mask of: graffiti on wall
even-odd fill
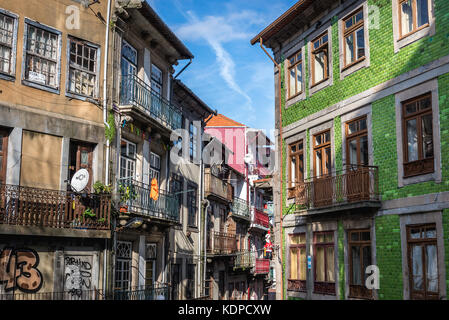
[[[7,292],[18,289],[26,293],[35,293],[41,289],[43,282],[43,278],[41,273],[38,269],[39,261],[39,256],[35,250],[27,248],[17,249],[7,247],[2,250],[0,254],[0,285],[5,285],[4,289]]]
[[[74,296],[81,297],[83,291],[90,290],[92,282],[92,256],[65,256],[64,263],[65,263],[64,282],[64,291],[68,292]]]

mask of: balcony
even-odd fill
[[[121,201],[121,207],[127,208],[127,212],[133,214],[156,219],[171,223],[179,223],[179,206],[177,197],[174,195],[159,189],[159,198],[155,201],[150,196],[151,186],[134,180],[129,178],[119,180],[119,185]]]
[[[378,183],[378,167],[368,166],[356,166],[352,165],[346,167],[344,171],[338,171],[331,175],[311,178],[299,183],[294,187],[289,189],[289,197],[295,198],[296,204],[309,210],[310,213],[321,213],[348,210],[364,208],[377,208],[381,207]]]
[[[76,195],[72,192],[42,189],[12,185],[0,185],[0,225],[7,226],[6,225],[30,227],[44,227],[58,229],[110,230],[111,204],[111,196],[91,194],[84,197]]]
[[[268,231],[270,227],[269,216],[265,213],[264,213],[263,209],[253,208],[252,212],[253,211],[251,224],[250,228],[257,228],[261,229],[265,231]]]
[[[230,254],[234,253],[237,249],[236,235],[223,232],[209,232],[207,235],[207,252],[210,254]]]
[[[205,193],[206,197],[211,196],[215,197],[219,199],[227,202],[231,202],[232,198],[229,193],[230,184],[222,180],[214,175],[210,172],[210,168],[205,168]]]
[[[268,274],[270,271],[270,260],[268,259],[257,259],[256,257],[255,262],[254,274]]]
[[[232,216],[243,219],[248,221],[251,219],[250,214],[249,208],[246,201],[242,199],[235,197],[234,196],[231,206]]]
[[[127,290],[114,290],[113,293],[109,292],[105,292],[102,290],[73,290],[62,292],[47,292],[25,293],[19,292],[0,294],[0,301],[25,300],[84,300],[116,300],[120,301],[127,300],[168,300],[170,287],[168,284],[159,284],[156,286],[150,286],[138,287]]]
[[[122,112],[132,114],[132,116],[143,119],[144,121],[149,117],[154,120],[158,125],[171,130],[182,128],[182,113],[168,101],[163,98],[157,93],[153,91],[149,85],[135,75],[126,75],[122,77],[120,93],[120,108]]]
[[[248,269],[252,267],[253,265],[253,261],[250,250],[249,252],[247,249],[246,251],[242,251],[236,252],[236,255],[234,259],[234,269]]]

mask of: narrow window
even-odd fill
[[[307,268],[306,247],[306,236],[305,232],[300,234],[295,234],[290,236],[290,274],[288,282],[288,290],[299,291],[306,291],[306,272]]]
[[[349,17],[343,21],[344,35],[344,66],[345,68],[349,67],[365,58],[365,45],[364,26],[364,22],[363,9],[359,9],[359,10]]]
[[[123,178],[128,178],[135,179],[136,157],[136,145],[126,140],[122,139],[121,144],[120,170],[120,178],[125,179]]]
[[[304,177],[304,153],[303,140],[290,145],[289,148],[289,188],[288,197],[290,198],[295,197],[295,187],[303,181]]]
[[[347,159],[346,161],[348,166],[365,166],[369,164],[368,151],[368,142],[367,119],[365,115],[364,117],[356,119],[346,123],[346,139]]]
[[[365,283],[368,275],[366,272],[366,268],[371,265],[371,239],[370,230],[355,230],[348,232],[349,261],[350,275],[349,283],[350,285],[350,289],[349,296],[353,298],[370,299],[372,298],[372,290],[367,289]]]
[[[314,159],[315,157],[314,166],[314,176],[318,177],[322,177],[330,174],[331,170],[331,151],[330,130],[325,132],[321,133],[314,136]]]
[[[189,126],[189,150],[190,160],[192,161],[196,158],[197,152],[197,140],[198,130],[196,126],[195,126],[192,121]]]
[[[146,245],[145,262],[145,285],[150,288],[151,288],[155,285],[156,277],[156,253],[157,245],[154,243],[147,243]]]
[[[183,199],[183,177],[176,174],[172,174],[170,186],[170,192],[175,195],[175,196],[178,201],[179,211],[181,214]]]
[[[329,61],[328,36],[327,32],[311,42],[312,47],[312,86],[316,85],[328,79],[329,75]]]
[[[429,24],[429,0],[399,0],[399,23],[401,39],[411,34],[428,26]]]
[[[14,76],[14,71],[15,57],[14,46],[15,34],[16,30],[15,25],[16,23],[14,18],[4,14],[0,12],[0,73],[8,75]]]
[[[303,91],[303,81],[302,58],[302,51],[299,51],[292,56],[288,59],[289,63],[288,72],[289,76],[288,77],[288,88],[289,98],[295,97]]]
[[[191,227],[196,227],[197,225],[197,216],[196,218],[197,210],[197,186],[194,184],[189,183],[188,186],[187,195],[188,215],[188,226]]]
[[[8,134],[6,130],[4,130],[0,129],[0,185],[5,184],[6,178],[7,157],[8,141]]]
[[[151,181],[154,177],[157,181],[159,186],[160,184],[160,178],[161,164],[161,160],[160,156],[152,152],[150,154],[150,160],[149,179],[150,179],[149,183],[151,184]]]
[[[437,240],[436,227],[433,223],[429,225],[425,225],[407,226],[408,258],[409,276],[411,299],[439,299],[439,281],[438,270],[437,247]]]
[[[314,243],[315,265],[315,274],[314,291],[315,293],[335,295],[335,273],[334,250],[334,232],[319,232],[314,234]]]
[[[27,32],[27,37],[25,47],[25,80],[26,80],[35,84],[55,89],[57,89],[59,85],[59,80],[58,71],[60,62],[59,61],[59,42],[60,36],[56,32],[52,32],[28,23],[26,24]]]
[[[194,287],[195,289],[195,264],[187,264],[187,278],[186,295],[186,299],[193,299],[195,294]]]
[[[115,289],[122,291],[126,291],[130,288],[131,280],[131,274],[132,242],[121,241],[117,241],[116,258],[115,284]]]
[[[97,74],[98,70],[98,48],[84,41],[73,38],[69,38],[70,53],[69,58],[69,73],[68,80],[69,84],[67,92],[91,98],[97,98],[98,94],[97,90],[98,82]]]
[[[407,177],[434,172],[434,156],[433,133],[432,108],[431,93],[407,101],[402,103],[403,110],[403,128],[404,150],[404,177]]]

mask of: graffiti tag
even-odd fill
[[[91,262],[87,261],[90,257],[82,257],[66,256],[65,259],[65,277],[64,275],[65,290],[73,296],[81,297],[83,290],[87,290],[91,289],[92,266]]]
[[[5,291],[8,292],[17,288],[18,289],[26,293],[34,293],[40,290],[43,283],[43,278],[41,272],[36,268],[39,264],[39,256],[35,250],[26,248],[22,249],[4,248],[0,255],[0,284],[5,284]]]

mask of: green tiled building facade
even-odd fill
[[[252,44],[261,41],[264,46],[271,49],[280,69],[275,68],[276,112],[277,130],[282,122],[282,146],[277,138],[278,161],[282,159],[282,180],[278,177],[277,183],[282,195],[275,196],[277,217],[276,230],[282,234],[283,255],[276,274],[283,274],[283,282],[279,281],[278,299],[446,299],[449,286],[449,2],[445,0],[391,0],[321,1],[300,1],[254,38]],[[282,120],[279,111],[279,98],[282,106]]]

